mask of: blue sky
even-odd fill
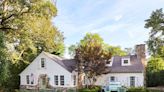
[[[64,32],[65,41],[65,45],[68,46],[72,44],[74,44],[78,42],[84,37],[87,32],[95,33],[99,33],[102,38],[104,39],[105,43],[116,46],[120,46],[123,48],[130,47],[134,47],[134,45],[144,43],[148,38],[148,36],[149,30],[144,28],[144,24],[145,24],[144,20],[148,19],[152,11],[160,8],[164,8],[164,0],[58,0],[57,3],[58,14],[56,15],[58,16],[53,19],[53,22],[58,29],[62,32]]]

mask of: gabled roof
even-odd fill
[[[62,57],[60,57],[56,55],[51,54],[46,52],[43,52],[44,54],[55,62],[57,63],[70,72],[73,72],[71,71],[75,70],[76,66],[76,61],[73,59],[66,59]]]
[[[114,56],[113,58],[113,62],[112,66],[107,67],[106,72],[106,73],[110,72],[111,73],[141,73],[145,70],[144,69],[143,65],[140,59],[136,57],[138,56],[136,55],[130,55],[122,57],[120,56]],[[121,59],[126,57],[126,58],[130,58],[130,61],[131,65],[127,66],[122,66],[121,63]]]

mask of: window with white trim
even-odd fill
[[[45,58],[41,58],[41,68],[45,68]]]
[[[124,64],[128,64],[128,60],[124,60],[123,62]]]
[[[30,79],[29,75],[26,75],[26,83],[29,84],[30,84]]]
[[[111,59],[104,61],[106,62],[106,66],[112,66],[113,61],[112,63],[113,60],[113,56]]]
[[[135,87],[135,78],[136,77],[132,76],[130,78],[130,87]]]
[[[115,77],[113,76],[111,76],[110,79],[111,82],[114,82],[115,81]]]
[[[121,62],[122,66],[127,66],[131,65],[130,62],[130,57],[128,58],[122,58]]]
[[[58,75],[55,75],[54,78],[55,85],[58,85],[59,84]]]
[[[34,84],[34,74],[32,72],[31,76],[30,81],[31,79],[31,84]]]
[[[73,84],[76,85],[76,75],[73,75]]]
[[[60,85],[64,85],[64,75],[61,75],[60,78]]]

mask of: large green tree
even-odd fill
[[[149,61],[147,67],[146,71],[148,72],[146,73],[147,79],[147,86],[157,86],[164,85],[164,80],[163,82],[164,75],[162,73],[164,70],[164,60],[161,58],[156,58],[152,57]],[[151,81],[154,80],[156,81]]]
[[[148,62],[146,69],[147,82],[147,86],[157,86],[164,85],[164,80],[163,82],[164,74],[163,76],[164,68],[164,14],[162,9],[158,9],[154,11],[153,11],[149,19],[146,20],[145,28],[149,28],[151,30],[149,34],[149,38],[147,42],[149,51],[150,51],[151,57],[149,61]],[[157,81],[152,81],[152,80],[156,80]]]
[[[4,42],[6,46],[6,53],[8,53],[8,55],[4,57],[8,58],[9,64],[6,62],[6,65],[11,65],[9,66],[0,71],[5,71],[5,69],[9,70],[9,72],[5,72],[7,77],[8,74],[11,80],[6,83],[2,80],[0,83],[5,84],[7,84],[2,87],[7,88],[15,89],[19,87],[19,73],[37,56],[41,51],[45,51],[56,54],[61,55],[63,54],[64,50],[64,41],[63,43],[64,38],[61,32],[57,30],[57,28],[53,26],[52,21],[51,23],[52,17],[56,17],[57,13],[57,10],[55,6],[51,1],[52,0],[4,0],[0,1],[0,32],[3,32],[3,38],[5,38]]]
[[[85,74],[87,80],[88,79],[90,81],[89,85],[93,85],[96,79],[96,76],[100,75],[104,73],[105,73],[105,68],[106,70],[105,65],[106,61],[109,61],[111,57],[111,53],[107,50],[104,49],[103,46],[104,43],[102,38],[97,34],[94,34],[88,33],[80,42],[78,45],[77,50],[76,48],[75,59],[77,60],[78,64],[78,71],[79,75],[84,74]],[[81,83],[81,76],[79,76],[79,87]]]
[[[116,56],[116,55],[120,56],[124,56],[127,55],[127,52],[123,50],[122,50],[120,46],[113,46],[107,45],[106,48],[110,53],[111,51],[112,56]]]
[[[153,56],[159,56],[164,58],[164,51],[163,53],[164,49],[164,14],[162,10],[163,9],[158,9],[155,11],[153,11],[149,19],[146,20],[145,28],[150,28],[150,30],[151,30],[149,34],[150,34],[149,36],[149,40],[147,41],[148,47],[148,48],[150,52]]]

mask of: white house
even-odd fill
[[[66,59],[59,57],[55,55],[50,54],[46,52],[42,52],[42,53],[38,55],[28,67],[21,73],[20,74],[20,87],[22,88],[31,89],[35,89],[37,88],[42,89],[47,88],[66,87],[76,87],[77,85],[78,73],[75,71],[77,66],[76,61],[72,59]],[[106,70],[103,75],[99,76],[96,82],[96,85],[100,85],[103,86],[109,83],[110,82],[119,82],[123,85],[127,87],[131,87],[131,86],[135,87],[144,86],[144,76],[145,56],[145,45],[143,44],[141,44],[136,46],[136,53],[135,55],[121,56],[115,56],[111,58],[110,62],[106,62]]]
[[[104,86],[108,84],[110,82],[120,82],[123,86],[130,87],[140,87],[144,86],[144,73],[145,75],[144,70],[144,68],[146,63],[145,54],[145,45],[143,44],[141,44],[136,46],[136,50],[135,55],[121,56],[117,56],[111,57],[113,58],[109,61],[111,62],[107,62],[107,69],[106,73],[98,77],[97,82],[96,80],[96,85],[100,85]]]
[[[33,61],[24,71],[20,73],[20,86],[21,88],[30,89],[38,89],[36,88],[42,89],[47,88],[64,87],[76,87],[77,85],[77,73],[74,71],[75,67],[74,65],[76,65],[74,60],[69,59],[71,60],[64,59],[60,57],[50,54],[46,52],[43,52],[37,56]]]

